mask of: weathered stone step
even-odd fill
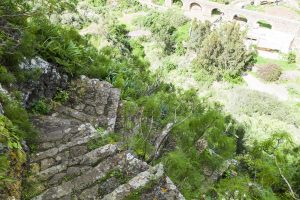
[[[59,145],[56,147],[49,149],[45,151],[39,152],[32,156],[32,160],[33,162],[37,162],[44,159],[48,158],[52,158],[60,153],[64,152],[64,151],[73,147],[85,144],[92,139],[98,138],[101,136],[94,127],[89,124],[83,124],[78,127],[78,132],[74,138],[71,137],[69,141],[67,143]]]
[[[155,186],[151,188],[148,188],[140,194],[140,199],[145,200],[151,200],[155,199],[160,200],[186,200],[174,184],[169,177],[165,176],[162,178],[161,178]]]
[[[65,198],[72,197],[77,196],[81,199],[87,199],[83,197],[91,190],[88,188],[95,188],[97,182],[104,178],[108,174],[113,170],[119,169],[121,170],[125,168],[132,173],[139,173],[140,170],[145,170],[149,167],[146,163],[141,161],[137,159],[128,152],[123,152],[110,157],[109,157],[101,162],[95,167],[82,173],[82,174],[66,182],[64,182],[57,186],[51,188],[45,191],[45,192],[34,198],[34,200],[45,200]],[[93,194],[93,198],[97,197],[101,194]],[[90,162],[88,159],[84,161]],[[92,160],[95,158],[91,158]]]
[[[114,131],[119,103],[121,93],[119,89],[113,87],[110,83],[96,79],[90,79],[82,75],[81,78],[77,80],[72,83],[73,87],[72,91],[70,95],[70,100],[69,107],[62,107],[59,112],[63,114],[74,118],[84,122],[89,122],[98,128],[98,126],[105,127],[109,131]]]
[[[32,118],[33,122],[41,134],[39,134],[39,142],[38,149],[39,151],[43,151],[54,147],[59,145],[64,142],[65,142],[70,138],[76,133],[78,132],[78,127],[83,123],[74,119],[70,119],[58,118],[58,117],[54,115],[52,116],[40,116],[33,119]]]
[[[44,159],[41,163],[41,171],[37,174],[40,179],[43,180],[48,180],[54,176],[55,175],[56,177],[52,178],[56,181],[53,183],[61,181],[58,177],[61,177],[61,180],[64,176],[72,176],[72,175],[80,173],[80,168],[86,167],[90,167],[96,164],[97,162],[115,154],[118,150],[118,145],[109,144],[102,147],[98,148],[83,155],[79,155],[79,156],[68,159],[65,161],[57,165],[49,167],[49,168],[43,166],[50,166],[50,164],[43,164],[43,162],[44,161],[46,162],[50,160],[49,159],[45,160]],[[53,182],[50,179],[50,183]]]
[[[59,199],[72,194],[72,193],[79,192],[89,187],[102,178],[111,170],[117,167],[124,156],[124,153],[120,153],[112,157],[110,157],[106,159],[100,163],[95,167],[87,171],[83,174],[79,176],[78,176],[71,180],[66,182],[63,182],[61,185],[50,188],[38,196],[32,199],[37,200],[48,200]]]
[[[123,199],[127,197],[133,192],[140,189],[144,188],[147,184],[151,184],[151,181],[155,181],[160,179],[163,176],[164,172],[163,167],[160,163],[154,167],[151,167],[146,171],[140,173],[129,181],[128,183],[122,185],[117,188],[112,192],[109,194],[105,195],[102,199],[103,200],[119,200]]]
[[[138,174],[149,169],[149,167],[146,162],[144,162],[134,157],[131,153],[127,153],[126,158],[122,164],[117,168],[110,171],[104,178],[99,181],[93,186],[82,191],[77,197],[80,200],[90,200],[101,199],[101,198],[115,190],[119,186],[124,184],[134,177]]]

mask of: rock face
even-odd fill
[[[36,171],[33,180],[38,180],[41,186],[37,196],[33,197],[34,200],[64,199],[69,200],[73,199],[82,200],[94,200],[101,199],[116,200],[123,199],[130,196],[133,192],[141,191],[140,196],[144,199],[163,199],[167,200],[172,199],[184,199],[170,179],[164,175],[163,166],[160,164],[153,167],[135,157],[131,152],[124,150],[122,143],[112,144],[105,144],[96,148],[91,149],[89,145],[90,141],[101,140],[101,136],[105,134],[109,134],[114,128],[119,102],[120,91],[112,87],[109,83],[90,78],[82,77],[73,83],[74,90],[71,94],[70,102],[67,106],[63,106],[56,111],[52,116],[42,116],[33,120],[35,125],[41,131],[37,152],[31,158],[31,171]],[[95,129],[95,126],[106,127],[104,131],[100,132]],[[143,188],[148,188],[144,191],[143,192]]]
[[[3,108],[0,102],[0,115],[3,115],[4,113],[4,112]]]
[[[56,66],[51,64],[39,57],[35,57],[35,58],[28,60],[23,61],[20,65],[20,69],[27,71],[32,74],[33,78],[32,76],[29,81],[24,84],[20,86],[21,91],[23,91],[24,95],[24,104],[27,106],[38,99],[43,98],[52,99],[56,93],[58,88],[63,90],[67,89],[68,83],[68,76],[61,73]]]

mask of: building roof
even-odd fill
[[[264,28],[255,28],[257,29],[253,29],[249,30],[248,34],[248,38],[254,40],[252,39],[256,40],[256,43],[259,48],[274,50],[280,51],[280,52],[284,53],[288,53],[289,51],[295,35],[291,34]]]

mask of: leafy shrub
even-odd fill
[[[211,33],[212,25],[209,21],[201,22],[194,20],[192,23],[190,36],[190,40],[188,42],[188,47],[192,50],[199,53],[202,46],[202,44],[205,38]]]
[[[270,29],[272,29],[272,25],[268,23],[269,22],[262,20],[260,20],[256,23],[258,23],[260,27]]]
[[[293,52],[289,52],[288,55],[287,59],[289,64],[296,63],[296,54]]]
[[[167,62],[163,65],[166,65],[164,67],[167,71],[168,72],[169,72],[177,68],[178,67],[177,64],[174,63],[169,61],[170,62]]]
[[[42,100],[39,100],[32,105],[31,109],[34,114],[42,114],[44,115],[49,114],[52,108],[50,104],[47,103],[45,99],[40,99]]]
[[[163,13],[155,11],[144,17],[139,21],[135,23],[141,23],[142,26],[149,28],[155,37],[159,42],[163,44],[163,48],[166,54],[170,54],[174,52],[176,48],[176,38],[179,43],[181,35],[183,33],[177,32],[177,28],[182,26],[186,24],[189,20],[179,11],[174,12],[174,10],[169,10]]]
[[[8,84],[13,83],[15,82],[15,78],[12,74],[8,72],[6,68],[0,65],[0,83],[4,84],[5,85],[10,85]]]
[[[275,64],[267,64],[265,65],[259,66],[257,71],[257,75],[262,79],[266,81],[274,81],[278,80],[282,72],[281,67]]]
[[[36,134],[37,134],[31,123],[30,124],[29,116],[26,110],[23,108],[21,103],[1,93],[0,94],[0,101],[3,106],[4,112],[5,112],[5,116],[12,122],[15,128],[14,131],[19,138],[27,141],[29,145],[33,145],[35,142]]]
[[[56,94],[53,100],[60,103],[66,103],[69,99],[69,95],[68,91],[59,90]]]
[[[15,127],[9,119],[2,115],[0,115],[0,190],[1,194],[9,193],[12,195],[20,195],[16,193],[14,189],[16,187],[15,182],[21,172],[21,166],[26,162],[26,156],[22,149],[21,143],[21,139],[15,131],[19,127]]]
[[[231,77],[235,78],[241,75],[242,72],[245,71],[248,66],[253,64],[255,60],[256,52],[251,49],[247,49],[244,43],[245,32],[241,32],[239,24],[235,23],[228,23],[223,25],[218,29],[212,30],[205,38],[200,46],[201,48],[196,58],[193,62],[195,69],[203,69],[213,76],[215,80],[220,80],[225,78],[223,77]],[[205,31],[200,34],[206,35],[206,30],[209,29],[204,27]]]

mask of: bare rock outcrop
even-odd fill
[[[67,89],[68,83],[68,76],[59,71],[58,67],[46,61],[39,57],[34,58],[25,60],[20,64],[20,68],[25,71],[32,74],[30,79],[24,83],[18,86],[24,95],[24,106],[28,106],[41,98],[52,99],[56,93],[58,89],[62,90]]]

